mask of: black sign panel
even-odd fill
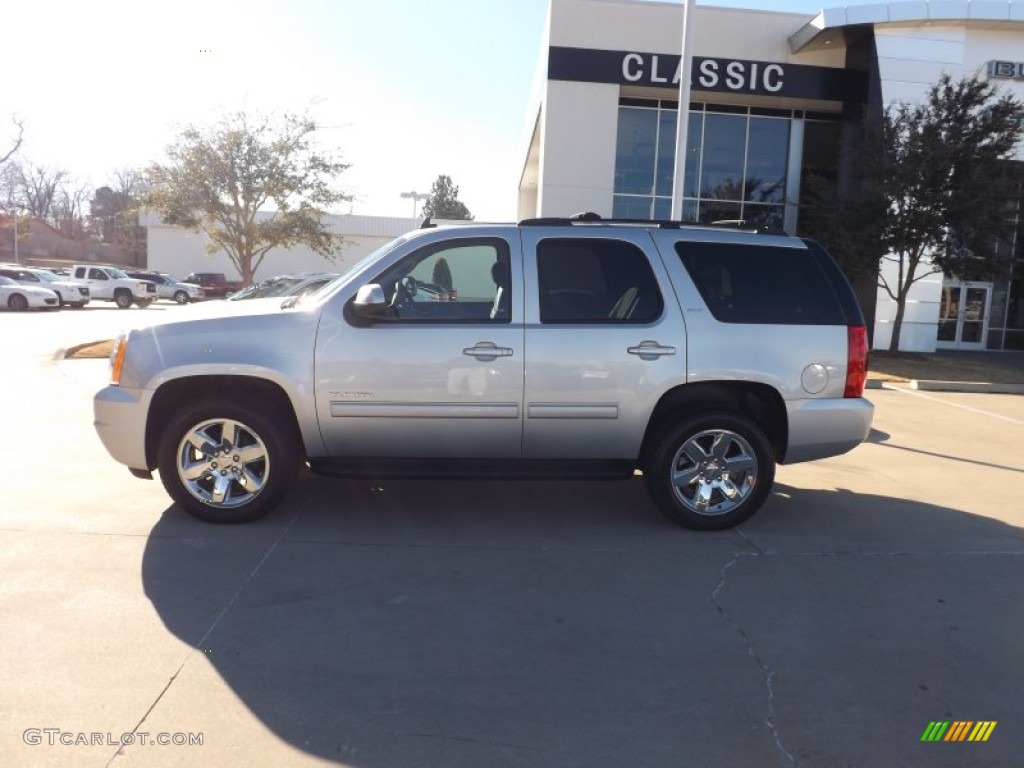
[[[867,77],[865,73],[851,70],[784,63],[694,56],[690,87],[696,91],[725,92],[836,101],[864,101],[867,93]],[[552,46],[549,50],[548,79],[555,80],[618,84],[644,87],[679,88],[681,55],[574,48]]]

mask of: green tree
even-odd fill
[[[335,187],[337,177],[349,166],[318,150],[314,139],[319,125],[306,115],[285,114],[281,117],[237,112],[206,128],[187,127],[166,150],[167,162],[151,164],[145,173],[151,188],[144,202],[168,223],[207,233],[209,253],[224,249],[247,286],[269,250],[304,245],[328,259],[339,255],[341,238],[330,232],[323,220],[329,208],[351,198]]]
[[[450,293],[453,288],[453,277],[448,262],[444,257],[440,257],[434,265],[431,279],[434,284],[443,288]]]
[[[450,176],[440,174],[433,184],[430,193],[430,197],[426,202],[423,209],[423,216],[433,218],[457,220],[470,220],[474,218],[468,209],[458,198],[459,188],[453,182]]]
[[[974,76],[954,82],[947,74],[931,87],[923,104],[895,104],[883,116],[879,127],[868,126],[859,160],[863,181],[860,190],[837,209],[845,224],[859,257],[880,258],[895,265],[895,281],[879,272],[879,285],[898,305],[889,349],[898,350],[908,294],[914,283],[939,271],[966,279],[1000,270],[1006,250],[999,243],[1011,234],[1007,207],[1021,171],[1010,160],[1024,133],[1024,104]],[[877,237],[877,250],[872,254],[864,236]]]

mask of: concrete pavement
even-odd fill
[[[843,458],[780,469],[774,493],[761,513],[736,532],[697,534],[673,528],[652,507],[639,483],[571,483],[396,481],[381,485],[304,475],[280,511],[255,525],[227,528],[201,524],[171,507],[159,483],[136,480],[106,456],[91,427],[90,395],[105,377],[104,361],[50,362],[53,349],[106,335],[119,316],[87,310],[73,315],[0,315],[5,440],[0,441],[0,617],[0,765],[140,765],[558,766],[907,766],[1018,765],[1024,742],[1024,653],[1024,503],[1024,397],[882,390],[870,394],[878,409],[871,441]],[[203,744],[189,746],[24,744],[29,727],[114,737],[202,732]],[[920,743],[922,731],[933,720],[998,720],[987,743]]]

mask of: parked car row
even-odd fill
[[[146,307],[162,298],[182,305],[210,298],[228,298],[234,300],[275,297],[298,297],[313,293],[335,279],[338,274],[321,272],[277,275],[239,290],[240,283],[227,281],[222,273],[192,273],[184,282],[166,273],[96,264],[74,265],[68,268],[56,269],[10,264],[0,264],[0,308],[18,311],[39,308],[57,309],[66,305],[78,309],[94,301],[114,302],[119,308]]]

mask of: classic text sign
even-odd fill
[[[867,89],[866,73],[851,70],[784,63],[694,56],[691,80],[693,90],[741,93],[838,101],[864,101]],[[549,50],[548,79],[628,85],[645,87],[678,88],[681,75],[681,56],[643,52],[614,51],[552,46]]]

